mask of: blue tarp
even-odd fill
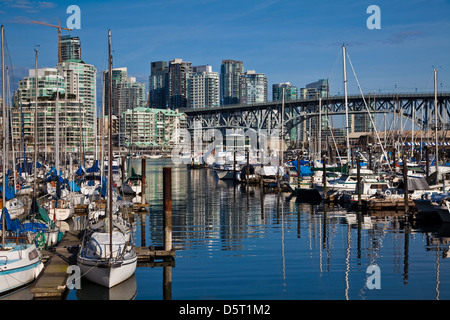
[[[308,161],[304,160],[300,160],[300,166],[308,165],[309,163]],[[297,167],[297,160],[292,160],[291,163],[296,169]]]
[[[86,171],[84,168],[85,167],[80,166],[76,172],[76,175],[80,176],[84,174]]]
[[[309,166],[300,166],[300,176],[310,175],[314,174],[313,173],[310,168]]]
[[[17,219],[12,220],[6,207],[5,207],[3,211],[5,215],[6,225],[8,230],[12,231],[16,231],[18,230],[20,225],[20,221]]]
[[[8,200],[12,199],[15,195],[14,188],[12,188],[6,187],[5,197],[7,201]],[[6,178],[5,183],[7,187],[9,183],[9,179],[7,175]],[[0,193],[3,193],[3,186],[0,186]]]
[[[71,181],[72,182],[68,182],[68,184],[71,190],[75,192],[79,192],[81,190],[77,184],[75,182]]]
[[[99,172],[98,160],[95,160],[95,161],[94,165],[90,168],[87,169],[86,172],[89,173]]]

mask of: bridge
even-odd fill
[[[194,130],[194,124],[201,125],[201,129],[215,129],[238,128],[259,130],[281,128],[281,120],[280,116],[283,108],[281,100],[273,102],[223,106],[215,108],[178,109],[186,114],[188,130]],[[348,114],[356,114],[367,113],[369,108],[371,114],[385,114],[400,113],[407,118],[414,118],[421,129],[435,129],[430,125],[435,123],[435,93],[406,93],[376,94],[372,93],[364,96],[358,95],[347,96],[348,106]],[[284,132],[288,132],[305,120],[321,115],[325,116],[346,115],[345,100],[344,96],[330,96],[332,97],[285,101],[283,119]],[[445,119],[450,119],[450,92],[442,92],[437,94],[438,117],[438,128],[442,128],[446,121]]]

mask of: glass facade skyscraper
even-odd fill
[[[256,103],[260,103],[267,102],[267,79],[265,75],[261,73],[257,73],[253,70],[249,70],[241,76],[241,92],[240,103],[243,104]]]
[[[242,61],[230,60],[223,60],[222,62],[220,74],[220,95],[221,105],[237,104],[241,103],[241,77],[244,73],[244,66]]]

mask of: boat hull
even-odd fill
[[[24,250],[18,250],[14,252],[6,251],[8,252],[2,252],[2,257],[0,257],[0,294],[5,293],[30,283],[36,279],[44,267],[39,254],[34,244],[29,246]],[[24,258],[20,259],[19,251],[22,251],[22,255]],[[30,255],[34,257],[30,259]]]
[[[62,221],[66,220],[72,217],[74,212],[74,209],[72,208],[68,208],[62,209],[58,208],[56,209],[50,209],[48,213],[49,217],[51,220]]]
[[[79,256],[77,258],[77,264],[80,268],[80,270],[84,277],[90,281],[102,286],[109,288],[113,287],[129,278],[134,274],[137,264],[137,255],[134,255],[128,259],[120,260],[117,264],[99,263],[100,260],[83,258]]]

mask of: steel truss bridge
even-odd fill
[[[281,127],[282,101],[241,105],[229,105],[216,108],[178,109],[178,111],[187,114],[187,130],[194,130],[194,126],[204,129],[253,129],[257,131],[263,129],[269,130]],[[349,114],[356,114],[367,113],[369,108],[371,114],[390,114],[402,112],[403,116],[410,119],[414,118],[419,127],[423,129],[435,129],[435,93],[401,93],[372,95],[347,96]],[[288,133],[302,122],[314,117],[319,117],[319,105],[321,105],[321,116],[346,115],[345,100],[344,96],[331,96],[333,97],[285,101],[283,122],[284,132]],[[442,92],[437,94],[438,118],[438,128],[443,128],[447,119],[450,119],[450,92]]]

